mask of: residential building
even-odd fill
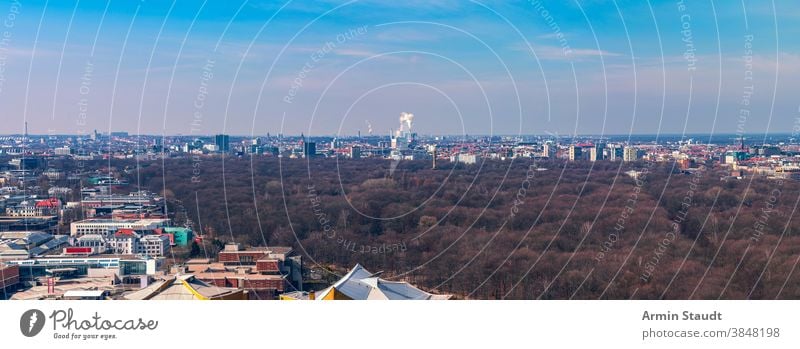
[[[605,159],[605,151],[606,145],[603,143],[596,143],[594,146],[590,147],[590,149],[589,160],[593,162],[596,161],[600,161]]]
[[[581,160],[583,156],[581,147],[574,145],[570,145],[569,150],[569,160],[572,161],[576,161]]]
[[[623,157],[623,161],[628,162],[634,162],[639,160],[640,156],[640,150],[637,148],[629,146],[624,147]]]
[[[554,144],[549,143],[545,143],[542,148],[543,149],[542,153],[542,157],[546,157],[551,159],[555,157],[557,148]]]

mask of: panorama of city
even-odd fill
[[[749,232],[735,239],[756,244],[767,233],[765,227],[784,187],[795,186],[800,176],[800,140],[793,134],[763,136],[738,134],[714,135],[559,136],[555,135],[507,136],[431,136],[412,133],[413,113],[400,113],[400,130],[386,135],[360,134],[336,137],[271,134],[259,136],[212,135],[204,136],[156,136],[94,131],[84,135],[37,135],[24,133],[0,137],[0,210],[0,257],[2,298],[15,300],[50,299],[254,299],[426,299],[528,297],[524,294],[500,294],[495,288],[483,293],[456,285],[431,287],[440,281],[426,273],[406,274],[397,259],[422,258],[408,255],[425,237],[403,235],[403,229],[444,234],[459,224],[448,222],[448,214],[470,220],[468,211],[443,214],[396,207],[399,218],[380,222],[353,220],[369,233],[357,238],[347,231],[348,217],[330,208],[330,191],[347,190],[351,209],[374,214],[358,195],[398,195],[410,201],[451,200],[476,210],[486,203],[461,203],[464,198],[442,197],[432,183],[420,183],[425,178],[442,178],[472,176],[486,182],[510,168],[521,168],[522,179],[510,179],[493,208],[508,212],[511,230],[529,227],[516,223],[529,206],[537,186],[569,186],[571,174],[580,176],[578,186],[560,194],[593,204],[575,194],[599,189],[592,181],[617,181],[619,208],[599,207],[610,222],[581,259],[598,263],[611,263],[623,251],[624,225],[634,225],[635,205],[647,205],[647,187],[659,181],[678,180],[674,215],[669,225],[687,225],[687,210],[694,205],[728,205],[733,210],[739,202],[719,191],[756,181],[775,189],[762,191],[763,201],[746,203],[756,209]],[[690,230],[705,228],[695,217],[691,229],[676,228],[643,252],[628,278],[643,286],[612,291],[627,296],[651,282],[662,251],[681,240],[710,245],[719,237]],[[312,168],[327,168],[321,183],[308,171]],[[713,204],[701,198],[711,186],[717,189]],[[228,218],[214,216],[206,210],[223,210],[227,199]],[[425,197],[408,197],[407,189],[417,186]],[[367,170],[365,181],[354,185],[350,179]],[[388,271],[367,270],[361,263],[377,264]],[[483,230],[497,223],[477,216]],[[257,215],[259,209],[278,218],[274,221]],[[582,221],[574,233],[590,233]],[[585,297],[596,297],[599,291],[585,290]],[[564,298],[555,289],[545,297]],[[260,208],[253,201],[271,202]],[[485,209],[477,215],[495,215]],[[255,175],[251,168],[269,173]]]
[[[698,310],[666,308],[667,304],[691,304],[693,300],[800,300],[800,104],[800,47],[796,37],[797,1],[472,1],[450,0],[411,1],[335,0],[299,1],[79,1],[10,0],[0,4],[0,298],[8,308],[40,306],[54,317],[74,300],[103,300],[102,307],[127,307],[150,300],[274,300],[270,307],[324,300],[437,300],[428,312],[463,318],[441,308],[487,300],[578,300],[564,309],[592,300],[671,300],[685,303],[623,302],[632,312],[602,310],[602,324],[649,321],[649,314]],[[21,334],[27,338],[47,314],[39,308],[21,317]],[[516,302],[492,302],[491,313]],[[94,308],[74,306],[76,319]],[[591,307],[606,307],[605,302],[586,302]]]

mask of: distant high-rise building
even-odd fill
[[[638,160],[640,156],[640,152],[638,148],[628,146],[624,148],[623,157],[623,161],[628,162],[634,162]]]
[[[215,144],[219,152],[224,152],[222,153],[228,152],[230,148],[230,144],[229,135],[221,134],[219,134],[215,136]]]
[[[613,161],[617,161],[623,158],[624,154],[624,152],[623,148],[617,145],[611,145],[609,148],[609,160]]]
[[[391,142],[391,148],[397,150],[404,150],[408,148],[409,143],[408,138],[399,136],[395,137],[392,137]]]
[[[605,156],[604,158],[605,144],[603,143],[598,143],[593,146],[592,148],[591,146],[590,151],[589,157],[590,161],[597,161],[604,160]]]
[[[316,156],[316,143],[314,142],[304,142],[303,145],[303,157],[308,158]]]
[[[437,152],[437,148],[436,145],[431,145],[429,148],[430,151],[432,156],[432,169],[436,169]]]
[[[543,157],[552,158],[555,156],[556,150],[555,152],[555,147],[554,145],[549,143],[545,143],[543,146],[543,150],[542,155]]]
[[[574,145],[570,145],[569,150],[569,160],[572,161],[580,160],[582,157],[582,148],[578,146]]]
[[[352,146],[350,149],[350,157],[353,159],[357,159],[361,158],[361,147],[359,146]]]

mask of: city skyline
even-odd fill
[[[234,3],[175,3],[49,2],[10,3],[0,11],[10,15],[0,53],[4,67],[0,100],[13,121],[0,126],[1,134],[20,133],[26,120],[31,134],[78,134],[92,131],[124,130],[144,134],[357,134],[387,134],[397,128],[400,112],[415,113],[414,131],[423,134],[645,134],[789,132],[796,128],[800,107],[792,98],[800,72],[799,44],[788,39],[798,4],[783,0],[772,4],[748,1],[718,9],[712,4],[662,1],[612,3],[532,1],[509,4],[497,1],[481,2],[438,1],[385,4],[373,1],[325,1],[308,4],[243,1]]]

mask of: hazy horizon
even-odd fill
[[[14,15],[4,29],[6,40],[0,43],[0,99],[9,122],[0,125],[0,134],[21,133],[26,120],[31,134],[76,133],[122,129],[145,134],[357,134],[387,134],[398,127],[401,112],[415,113],[413,130],[421,134],[645,134],[790,132],[799,126],[800,106],[793,95],[800,86],[800,46],[791,38],[800,4],[789,0],[770,3],[748,1],[718,8],[712,4],[665,1],[611,3],[600,1],[582,2],[532,1],[510,4],[496,0],[483,3],[446,0],[393,3],[327,0],[302,4],[259,1],[212,3],[177,1],[173,3],[38,1],[0,7],[0,14]]]

